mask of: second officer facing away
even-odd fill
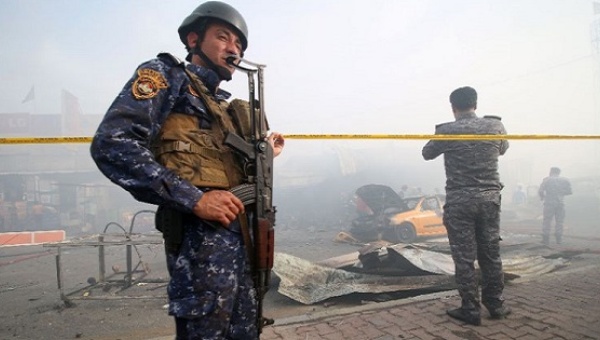
[[[543,179],[538,191],[539,196],[543,203],[543,216],[542,233],[543,237],[542,241],[545,245],[549,245],[550,236],[553,219],[555,222],[555,236],[557,245],[562,243],[563,228],[565,217],[564,196],[572,194],[571,184],[567,178],[560,176],[561,170],[557,167],[552,167],[549,172],[549,176]]]
[[[444,206],[443,222],[447,230],[452,255],[455,265],[455,278],[461,299],[461,307],[446,311],[449,316],[472,325],[481,325],[481,307],[479,295],[479,281],[473,264],[477,259],[481,272],[481,302],[488,310],[492,319],[505,318],[511,311],[505,304],[503,295],[504,281],[499,245],[500,237],[499,228],[502,184],[498,172],[498,158],[505,153],[508,147],[508,141],[503,139],[477,140],[439,140],[435,139],[430,141],[423,147],[422,154],[425,160],[431,160],[443,154],[446,174],[446,202]],[[477,105],[477,93],[472,87],[461,87],[451,93],[450,101],[455,121],[437,125],[435,135],[505,135],[506,131],[499,117],[493,116],[478,117],[475,112]]]
[[[248,182],[243,159],[224,143],[224,137],[233,135],[246,136],[247,128],[241,120],[249,115],[248,107],[235,100],[228,102],[230,94],[219,88],[220,82],[230,80],[236,68],[229,63],[233,55],[240,57],[248,46],[248,31],[245,20],[238,11],[229,5],[218,1],[209,1],[200,5],[181,23],[178,33],[189,54],[185,63],[165,52],[141,64],[114,101],[100,124],[91,144],[92,157],[103,174],[141,201],[159,205],[156,216],[157,224],[165,239],[167,267],[171,278],[168,286],[169,312],[175,319],[177,339],[257,339],[259,335],[257,290],[253,282],[243,229],[247,230],[247,207],[229,189]],[[268,140],[273,155],[279,155],[285,141],[280,134],[272,133]]]

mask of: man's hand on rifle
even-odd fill
[[[238,214],[244,212],[244,206],[239,198],[238,198],[229,191],[219,190],[212,190],[204,193],[196,204],[193,209],[193,213],[200,218],[211,221],[216,221],[225,227],[226,227],[237,218]]]
[[[282,152],[285,142],[283,135],[277,132],[274,132],[269,135],[268,140],[268,141],[271,145],[273,149],[274,155],[274,157],[276,157]]]

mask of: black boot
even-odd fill
[[[511,314],[512,313],[512,309],[507,306],[503,306],[498,308],[493,309],[489,309],[491,319],[503,319],[507,317],[507,315]]]
[[[472,310],[460,308],[455,309],[447,310],[447,314],[451,317],[458,320],[468,323],[468,324],[477,326],[481,325],[481,318],[479,310]]]

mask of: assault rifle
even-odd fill
[[[227,58],[227,63],[248,75],[250,125],[252,134],[249,141],[233,133],[227,133],[224,143],[239,152],[245,159],[245,171],[249,183],[241,185],[230,190],[246,205],[250,205],[249,215],[251,223],[251,235],[243,235],[249,254],[255,287],[257,294],[257,327],[260,335],[264,326],[273,324],[275,320],[264,317],[262,313],[264,297],[269,288],[270,274],[273,266],[274,248],[274,228],[276,210],[272,203],[273,175],[273,149],[268,140],[268,126],[264,110],[264,65],[251,62],[233,54]],[[255,81],[255,74],[258,80],[258,100],[256,100]],[[255,68],[248,68],[240,66],[242,62]]]

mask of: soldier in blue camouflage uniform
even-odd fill
[[[557,167],[552,167],[548,177],[544,178],[539,188],[538,193],[540,198],[543,202],[543,217],[542,232],[543,238],[542,242],[547,245],[549,244],[550,234],[552,226],[552,221],[555,220],[555,236],[557,244],[562,244],[563,227],[565,218],[564,196],[572,194],[571,184],[567,178],[560,176],[561,170]]]
[[[423,147],[422,154],[425,160],[431,160],[443,154],[446,174],[446,202],[444,206],[443,222],[447,230],[452,255],[455,265],[455,278],[462,301],[460,308],[448,310],[448,315],[473,325],[481,325],[481,319],[478,280],[473,261],[478,260],[482,281],[482,303],[489,311],[492,318],[502,318],[510,313],[510,309],[504,305],[503,290],[504,284],[499,245],[500,237],[499,232],[501,193],[502,185],[499,178],[498,167],[498,157],[506,152],[509,143],[505,140],[458,141],[454,140],[431,140]],[[451,135],[486,134],[496,135],[507,134],[499,117],[493,116],[478,117],[475,112],[477,105],[477,93],[472,87],[462,87],[452,92],[449,98],[456,121],[437,125],[435,134]]]
[[[243,238],[240,232],[240,214],[244,213],[244,206],[238,198],[228,191],[232,178],[227,165],[217,174],[218,167],[206,170],[206,165],[214,163],[222,167],[221,158],[229,153],[222,144],[222,127],[231,125],[226,115],[214,114],[231,94],[219,89],[220,81],[230,80],[234,69],[226,60],[231,54],[241,56],[247,47],[248,30],[243,17],[232,7],[219,1],[210,1],[200,5],[183,22],[179,29],[179,36],[189,52],[187,59],[190,63],[181,62],[169,54],[161,53],[156,58],[141,64],[110,107],[93,138],[91,154],[99,169],[112,181],[125,189],[140,201],[159,205],[159,210],[164,209],[180,213],[174,215],[182,234],[176,243],[165,241],[167,265],[171,278],[168,288],[169,314],[175,316],[177,339],[258,339],[256,323],[257,307],[256,297]],[[220,185],[213,187],[205,184],[201,186],[160,162],[153,147],[158,139],[165,154],[176,152],[184,155],[201,154],[209,159],[199,167],[200,174]],[[170,144],[167,136],[180,134],[179,130],[170,128],[171,117],[194,122],[200,146],[177,142]],[[268,137],[276,156],[282,151],[284,141],[280,134],[273,133]]]

